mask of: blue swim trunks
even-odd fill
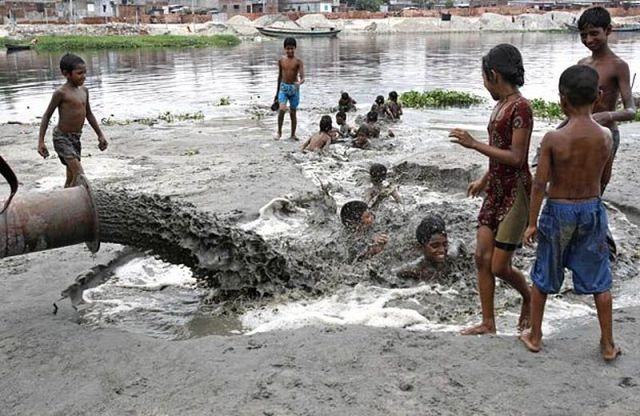
[[[571,203],[548,200],[540,216],[538,224],[538,243],[535,263],[531,273],[532,282],[544,293],[558,293],[563,283],[565,266],[573,272],[574,292],[580,294],[593,294],[605,292],[611,288],[612,280],[609,259],[609,250],[606,239],[608,226],[606,211],[600,199]]]
[[[286,104],[288,99],[290,105],[291,110],[297,110],[300,100],[300,89],[298,85],[293,84],[289,84],[282,82],[278,93],[278,102],[282,104]]]

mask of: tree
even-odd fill
[[[384,0],[356,0],[355,5],[356,9],[361,10],[365,10],[369,11],[376,12],[380,10],[380,6],[384,3]]]
[[[450,8],[454,7],[454,1],[452,0],[446,0],[445,5],[446,8]]]

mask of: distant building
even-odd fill
[[[286,2],[281,5],[281,11],[298,11],[308,13],[331,13],[334,9],[334,0],[286,0]],[[339,1],[337,5],[339,8]]]
[[[16,0],[8,1],[0,0],[0,22],[7,24],[13,22],[18,22],[27,20],[36,21],[41,21],[45,22],[51,20],[57,20],[62,11],[58,4],[53,0],[32,0],[28,1],[20,0]]]
[[[242,13],[255,13],[276,14],[279,10],[279,0],[219,0],[220,11],[230,17]]]

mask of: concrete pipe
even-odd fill
[[[35,193],[23,195],[17,194],[4,213],[0,214],[0,258],[47,250],[82,243],[86,243],[91,252],[97,252],[100,244],[98,214],[95,207],[91,190],[85,176],[79,176],[76,187],[52,191],[47,193]]]

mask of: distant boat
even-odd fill
[[[640,31],[640,24],[636,23],[630,23],[632,24],[612,25],[612,32],[631,32]],[[568,30],[574,32],[579,32],[577,25],[573,24],[565,24]]]
[[[267,27],[257,27],[256,29],[262,34],[266,36],[279,37],[336,37],[341,30],[334,28],[314,28],[306,29],[302,28],[298,29],[281,28]]]

